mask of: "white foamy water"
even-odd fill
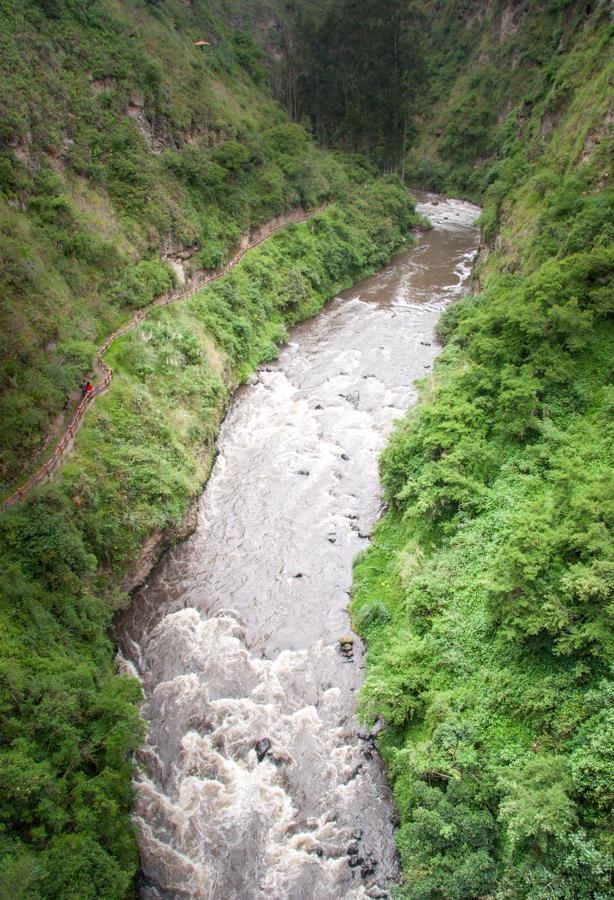
[[[149,734],[139,757],[136,815],[143,873],[141,897],[241,900],[386,897],[386,884],[397,875],[392,801],[373,743],[354,719],[355,697],[363,678],[363,653],[358,640],[351,656],[340,652],[338,638],[350,631],[347,609],[353,556],[365,546],[381,505],[376,459],[394,422],[416,398],[415,379],[429,375],[436,351],[431,332],[445,303],[466,291],[478,239],[474,222],[479,210],[469,204],[427,196],[419,207],[437,226],[380,272],[329,303],[318,317],[297,327],[276,364],[262,368],[236,396],[220,434],[218,457],[201,501],[196,534],[164,558],[118,624],[123,658],[142,681]]]

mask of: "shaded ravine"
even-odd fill
[[[139,758],[136,812],[143,874],[141,897],[152,898],[350,898],[387,896],[385,884],[397,874],[391,798],[378,757],[354,718],[355,697],[363,677],[363,651],[356,640],[353,653],[341,652],[338,639],[350,629],[347,611],[353,556],[366,545],[381,504],[376,460],[395,419],[416,400],[415,380],[428,374],[434,360],[433,327],[445,303],[466,291],[477,244],[476,206],[425,196],[419,208],[436,226],[383,270],[329,303],[319,316],[297,327],[277,363],[262,368],[237,394],[219,435],[219,454],[200,504],[198,529],[190,539],[166,555],[117,624],[124,664],[138,674],[143,686],[149,734]]]

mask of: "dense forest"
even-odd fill
[[[352,615],[370,650],[360,714],[386,723],[378,739],[401,820],[397,838],[403,870],[398,898],[598,899],[612,896],[612,775],[614,764],[612,597],[614,571],[612,191],[611,170],[612,25],[608,3],[571,0],[429,0],[209,3],[203,0],[0,0],[0,315],[0,478],[5,496],[48,454],[103,339],[140,307],[177,286],[178,263],[188,278],[221,265],[236,250],[241,234],[294,207],[315,212],[307,224],[290,226],[247,257],[233,272],[182,305],[159,309],[110,351],[114,388],[90,411],[59,481],[33,492],[18,508],[0,513],[0,898],[123,898],[133,895],[138,862],[130,813],[131,754],[141,739],[137,682],[115,673],[110,627],[146,538],[166,540],[205,481],[229,393],[258,363],[273,358],[290,325],[317,311],[329,296],[380,266],[407,241],[418,219],[406,185],[454,193],[481,202],[483,242],[473,294],[448,308],[438,327],[444,350],[415,410],[396,429],[381,462],[389,508],[356,572]]]

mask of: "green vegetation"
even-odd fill
[[[367,722],[382,716],[387,725],[379,738],[402,821],[397,838],[405,877],[398,897],[556,900],[612,897],[613,718],[614,434],[612,379],[614,373],[613,196],[607,180],[608,144],[605,133],[611,73],[611,32],[600,13],[574,33],[580,4],[566,4],[565,19],[574,44],[540,75],[541,84],[493,134],[500,157],[489,165],[483,222],[488,245],[480,266],[481,292],[449,307],[437,327],[446,346],[437,363],[434,384],[423,385],[419,406],[397,427],[382,458],[381,470],[390,509],[376,531],[374,546],[356,566],[353,609],[356,624],[369,641],[368,668],[360,707]],[[463,161],[478,151],[477,130],[471,139],[457,134],[458,151],[448,176],[469,187]],[[538,49],[517,36],[516,53],[539,56]],[[475,81],[469,70],[454,82],[454,92]],[[531,109],[516,137],[518,109]],[[444,157],[447,137],[442,134],[438,152]]]
[[[383,171],[403,172],[405,153],[415,132],[414,116],[420,107],[419,97],[424,76],[425,11],[421,5],[410,0],[363,0],[358,11],[352,0],[329,3],[327,9],[313,8],[312,4],[295,4],[291,28],[296,36],[295,42],[286,47],[284,79],[286,106],[295,119],[308,119],[320,142],[356,149],[377,163]]]
[[[382,265],[405,240],[417,219],[411,202],[398,180],[376,181],[360,161],[334,165],[338,196],[346,198],[302,225],[291,225],[248,254],[233,272],[180,305],[157,308],[143,325],[115,343],[108,356],[115,373],[111,390],[89,411],[59,485],[36,491],[24,504],[0,515],[0,568],[2,572],[2,667],[0,671],[0,763],[3,799],[0,832],[0,884],[13,897],[122,898],[129,894],[138,863],[130,821],[130,754],[138,745],[142,729],[134,705],[140,695],[136,681],[114,674],[108,630],[113,612],[128,599],[117,587],[150,533],[180,520],[190,499],[202,489],[229,390],[261,361],[274,358],[290,324],[316,312],[329,296]]]
[[[399,180],[378,180],[363,159],[326,154],[271,101],[255,43],[214,17],[205,3],[60,0],[1,1],[0,8],[2,59],[0,157],[0,255],[2,259],[2,340],[0,344],[1,477],[4,489],[31,469],[33,457],[108,333],[127,321],[133,311],[173,288],[176,276],[165,260],[181,259],[189,272],[216,267],[234,253],[242,233],[295,206],[328,208],[303,225],[291,225],[248,254],[231,273],[181,304],[156,308],[141,326],[114,343],[107,357],[115,372],[111,390],[89,410],[59,483],[34,491],[21,506],[0,514],[0,798],[0,896],[15,898],[122,898],[133,895],[138,859],[130,821],[132,754],[141,741],[138,683],[115,672],[110,631],[113,613],[128,601],[120,585],[135,569],[144,539],[177,525],[206,480],[216,433],[230,392],[260,361],[273,359],[291,324],[316,312],[331,295],[382,265],[407,240],[418,217]],[[203,35],[213,42],[204,53],[191,42]]]
[[[189,270],[215,268],[235,250],[241,233],[294,206],[313,207],[343,194],[345,179],[342,166],[318,149],[303,128],[290,124],[263,86],[259,51],[252,42],[213,17],[204,3],[113,3],[109,0],[46,0],[40,3],[3,0],[0,4],[0,113],[0,241],[2,313],[0,347],[0,414],[2,422],[0,485],[4,494],[30,469],[32,457],[70,401],[77,383],[92,364],[96,347],[136,309],[173,286],[175,276],[165,260],[182,255]],[[193,47],[191,38],[206,34],[213,43],[209,48]]]
[[[551,0],[541,3],[525,0],[519,3],[465,3],[460,0],[435,0],[427,4],[430,24],[427,37],[425,89],[422,109],[429,112],[418,121],[406,162],[407,183],[443,192],[459,191],[482,202],[483,192],[498,179],[510,156],[523,147],[538,156],[563,135],[557,126],[570,101],[605,73],[603,52],[598,53],[598,45],[608,41],[610,15],[606,3],[574,0]],[[589,116],[607,115],[607,96],[600,87],[597,97],[591,96],[580,121],[583,130],[599,124]],[[523,173],[515,172],[510,184],[516,186]]]
[[[400,898],[595,900],[611,896],[612,716],[613,451],[612,194],[607,177],[611,29],[605,2],[495,3],[460,0],[364,5],[362,18],[351,4],[320,2],[311,21],[300,3],[282,13],[297,31],[277,37],[288,52],[282,90],[293,116],[308,116],[321,139],[366,152],[381,168],[398,170],[414,183],[483,197],[486,247],[480,266],[481,292],[449,308],[438,327],[446,347],[417,409],[398,427],[382,459],[382,474],[391,508],[356,571],[354,617],[370,644],[362,715],[387,721],[378,743],[389,769],[402,822],[397,836],[404,872]],[[180,305],[155,309],[144,324],[112,345],[113,386],[88,413],[60,482],[35,491],[22,506],[0,515],[0,897],[121,899],[131,895],[138,862],[129,818],[131,754],[139,744],[138,686],[112,666],[111,616],[128,600],[120,585],[136,563],[144,539],[177,524],[206,479],[215,434],[230,392],[257,363],[273,358],[290,324],[316,312],[327,297],[380,266],[406,239],[416,215],[399,179],[378,180],[365,158],[325,153],[275,105],[267,88],[263,54],[249,35],[224,23],[238,8],[197,0],[0,0],[0,242],[2,313],[0,348],[1,478],[4,491],[31,467],[106,335],[176,283],[171,261],[182,260],[189,273],[217,266],[232,254],[243,232],[294,206],[330,205],[306,224],[290,226],[247,256],[233,272]],[[253,0],[238,10],[251,22],[277,5]]]

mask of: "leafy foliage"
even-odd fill
[[[34,454],[44,452],[46,436],[76,398],[76,385],[93,364],[95,346],[128,319],[130,312],[172,289],[174,275],[163,258],[182,262],[187,272],[218,267],[235,252],[242,233],[295,206],[315,207],[349,189],[344,164],[319,150],[303,127],[289,123],[263,83],[258,50],[246,34],[236,32],[200,4],[187,5],[169,1],[151,5],[53,0],[21,4],[8,0],[0,6],[0,107],[3,124],[0,139],[0,238],[2,317],[0,348],[0,410],[2,414],[0,480],[5,492],[24,474]],[[212,43],[205,51],[191,44],[194,31],[209,34]],[[79,343],[83,351],[78,360],[67,360],[67,346]]]
[[[213,454],[213,443],[230,391],[261,361],[274,358],[290,324],[316,312],[331,295],[382,265],[409,237],[417,219],[413,203],[397,180],[378,181],[361,161],[320,152],[303,127],[289,123],[263,86],[260,53],[247,35],[232,32],[203,5],[160,2],[146,4],[49,0],[19,4],[8,0],[0,6],[2,57],[0,159],[0,240],[3,329],[0,344],[1,476],[6,487],[31,461],[53,419],[61,413],[106,335],[176,284],[168,259],[188,269],[217,267],[236,250],[241,233],[298,204],[311,207],[335,200],[307,224],[289,227],[249,254],[232,273],[181,304],[154,308],[145,323],[114,343],[107,357],[115,372],[111,390],[89,410],[59,484],[35,490],[24,504],[0,514],[0,895],[29,898],[121,898],[132,895],[138,862],[130,816],[132,753],[141,741],[138,682],[115,672],[110,628],[114,611],[128,601],[119,584],[132,574],[143,540],[157,530],[168,537],[205,481]],[[213,37],[206,57],[190,43],[196,29]]]
[[[479,272],[480,292],[448,307],[437,328],[445,348],[416,408],[397,426],[381,459],[382,477],[391,508],[376,531],[373,547],[355,567],[354,618],[369,640],[368,667],[360,708],[368,721],[383,715],[387,725],[378,740],[392,779],[401,822],[398,836],[404,879],[397,895],[408,898],[603,898],[611,896],[612,845],[607,823],[614,799],[605,773],[611,771],[611,723],[613,642],[614,508],[612,391],[614,338],[611,240],[613,200],[603,161],[610,145],[598,124],[606,107],[609,36],[600,11],[580,10],[581,4],[551,5],[525,17],[509,8],[518,28],[508,48],[481,30],[480,52],[503,60],[507,51],[544,61],[544,49],[553,39],[566,49],[546,67],[520,73],[505,92],[506,101],[519,104],[499,126],[483,115],[482,74],[494,98],[506,80],[471,64],[458,77],[461,61],[444,45],[458,116],[452,116],[439,138],[441,184],[479,185],[467,168],[477,154],[494,153],[498,158],[487,175],[483,221],[487,246]],[[370,608],[384,603],[389,619],[370,617]]]
[[[363,0],[357,16],[355,3],[341,1],[327,4],[325,11],[314,10],[311,4],[295,4],[292,8],[292,21],[286,26],[293,38],[284,45],[284,67],[280,75],[283,83],[282,96],[291,115],[298,120],[308,119],[320,141],[362,152],[385,172],[403,172],[406,149],[415,129],[413,118],[420,105],[419,98],[424,71],[423,45],[426,19],[422,5],[406,0]]]
[[[108,632],[113,609],[95,588],[95,559],[83,537],[74,508],[58,488],[50,487],[38,492],[17,510],[0,515],[0,563],[3,589],[0,599],[3,626],[0,680],[0,753],[1,817],[0,852],[3,890],[11,885],[15,896],[124,897],[137,864],[132,828],[128,816],[132,795],[130,784],[130,754],[138,745],[142,731],[135,704],[141,694],[135,680],[115,676]]]
[[[140,690],[134,680],[114,674],[108,632],[114,608],[126,600],[117,587],[152,531],[179,522],[190,499],[202,488],[213,452],[213,442],[230,390],[261,361],[273,358],[290,324],[316,312],[331,295],[382,265],[407,239],[417,219],[412,201],[396,180],[378,181],[351,160],[334,162],[337,182],[346,201],[331,206],[304,225],[290,226],[253,251],[231,273],[183,303],[155,309],[145,323],[115,343],[108,356],[115,374],[111,390],[89,411],[72,455],[63,468],[61,485],[32,493],[26,503],[0,516],[0,562],[3,590],[0,684],[0,871],[3,884],[19,897],[123,897],[129,895],[138,864],[130,819],[130,753],[138,746],[142,730],[136,710]],[[171,280],[168,272],[157,260],[140,261],[114,289],[116,302],[127,307],[151,298]],[[76,361],[89,349],[74,340],[68,346]]]

